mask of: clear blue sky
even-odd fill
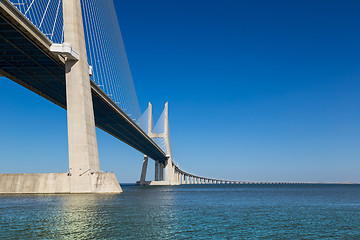
[[[115,3],[127,53],[142,111],[146,109],[148,100],[153,103],[155,118],[159,116],[165,102],[169,101],[171,138],[176,160],[183,169],[204,176],[242,180],[265,181],[347,181],[360,182],[360,32],[359,1],[245,1],[143,0],[122,0]],[[1,79],[0,86],[3,91],[0,97],[1,164],[0,172],[65,172],[68,168],[66,122],[66,111],[7,79]],[[101,169],[115,172],[120,182],[134,182],[139,178],[142,161],[142,154],[100,130],[97,129]],[[152,179],[153,165],[151,161],[149,174]]]

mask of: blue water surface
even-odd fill
[[[0,238],[5,239],[360,239],[360,185],[195,185],[144,187],[129,185],[122,185],[124,193],[116,195],[107,194],[57,195],[0,195]]]

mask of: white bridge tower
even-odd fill
[[[146,181],[146,173],[147,169],[148,157],[144,156],[143,166],[141,173],[140,181],[137,182],[138,185],[179,185],[180,183],[178,178],[176,175],[175,165],[173,161],[171,149],[170,138],[169,124],[168,109],[168,102],[167,102],[164,109],[162,114],[157,124],[161,125],[162,132],[158,133],[155,133],[153,127],[152,106],[149,102],[148,109],[144,112],[147,113],[147,120],[146,125],[147,133],[152,140],[158,139],[162,139],[165,144],[165,149],[164,149],[168,159],[167,159],[165,164],[155,161],[155,181]],[[146,117],[146,113],[142,116]]]

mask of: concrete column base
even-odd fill
[[[31,173],[27,174],[0,174],[0,194],[49,194],[82,193],[121,193],[122,191],[121,187],[113,173],[94,173],[75,178],[65,173],[44,173],[34,174]],[[71,184],[75,179],[76,187],[74,188]],[[82,189],[80,185],[83,185]]]
[[[171,182],[164,180],[166,181],[146,181],[142,183],[141,183],[138,181],[137,180],[136,185],[144,185],[159,186],[163,186],[176,185],[180,185],[180,183],[175,182]]]

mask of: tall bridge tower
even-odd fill
[[[87,59],[82,13],[80,0],[63,0],[64,38],[64,43],[70,43],[73,49],[78,52],[79,59],[75,60],[68,58],[65,61],[66,81],[66,90],[68,129],[69,163],[70,187],[70,192],[94,192],[98,191],[96,181],[100,172],[100,168],[97,143],[93,107],[90,84],[89,73],[89,67]],[[109,187],[110,192],[117,192],[121,191],[119,184],[112,183]],[[110,178],[116,180],[115,175]]]
[[[159,162],[155,160],[155,181],[146,181],[146,176],[148,157],[144,155],[144,160],[140,180],[136,183],[139,185],[179,185],[180,181],[176,175],[175,165],[173,161],[170,139],[169,121],[168,106],[168,101],[165,105],[162,115],[158,123],[162,125],[161,128],[162,132],[158,133],[154,132],[153,125],[152,106],[150,102],[147,110],[147,133],[152,140],[158,139],[162,139],[164,143],[167,159],[165,164]]]
[[[61,59],[65,61],[66,104],[58,103],[67,110],[68,136],[69,160],[69,169],[68,173],[44,173],[34,174],[30,173],[20,174],[0,174],[0,193],[120,193],[122,190],[114,174],[100,172],[100,168],[96,135],[95,126],[93,102],[86,49],[81,4],[80,0],[62,0],[63,12],[63,20],[64,42],[61,44],[52,44],[47,51],[42,51],[42,53],[51,52],[52,56],[61,55]],[[11,29],[11,23],[16,22],[18,29],[27,29],[27,34],[33,34],[38,30],[8,1],[2,0],[0,4],[1,10],[1,20]],[[42,33],[34,34],[34,39],[44,39],[47,41],[42,41],[42,47],[46,47],[47,42],[52,43]],[[18,82],[23,82],[9,73],[8,77],[14,79]],[[34,87],[28,87],[36,92],[40,94],[41,90]],[[28,56],[27,59],[36,61],[35,57]],[[40,73],[32,79],[41,79]],[[28,40],[25,37],[22,41],[26,44]],[[3,17],[12,20],[3,21]],[[20,52],[26,55],[26,51],[22,50]],[[38,61],[37,66],[43,66]],[[61,86],[61,82],[57,82],[58,86]],[[24,60],[24,55],[19,57]],[[50,79],[55,78],[52,74]],[[27,83],[23,86],[29,86]],[[17,49],[14,44],[13,48]],[[24,71],[20,69],[18,72]],[[63,74],[60,78],[64,78]]]

